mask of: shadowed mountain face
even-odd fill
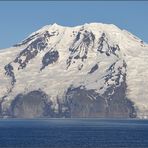
[[[147,47],[143,42],[127,32],[121,30],[113,25],[97,24],[93,23],[75,27],[65,27],[54,24],[54,25],[47,26],[34,33],[21,43],[17,44],[11,49],[6,50],[6,52],[0,52],[0,117],[27,118],[40,118],[44,117],[53,118],[82,118],[102,117],[109,118],[133,118],[145,115],[148,108],[143,94],[148,94],[141,87],[141,82],[146,85],[145,81],[143,81],[143,78],[148,76],[144,69],[148,69],[147,64],[148,60]],[[135,62],[137,62],[137,67],[133,67]],[[142,71],[142,75],[137,74]]]
[[[35,91],[33,91],[28,93],[24,95],[22,94],[18,94],[14,99],[11,104],[10,110],[10,114],[12,117],[27,118],[47,117],[46,116],[52,117],[53,116],[53,112],[51,108],[52,102],[51,104],[51,100],[49,103],[49,99],[47,95],[43,92],[39,90]]]
[[[121,86],[116,89],[114,94],[108,97],[106,96],[103,97],[101,96],[93,90],[80,89],[82,88],[80,87],[71,89],[70,87],[68,90],[66,96],[67,105],[69,110],[70,117],[97,117],[114,118],[118,117],[127,118],[132,118],[136,117],[136,112],[134,108],[133,104],[130,100],[126,98],[125,91],[125,84],[122,84]]]
[[[52,108],[52,101],[49,102],[50,98],[45,93],[40,90],[33,91],[28,93],[24,95],[22,94],[18,94],[14,99],[11,104],[10,108],[9,113],[11,117],[24,118],[29,118],[52,117],[57,118],[55,117],[76,118],[102,117],[109,118],[118,118],[116,117],[123,118],[132,118],[136,117],[136,112],[135,110],[132,102],[126,98],[125,93],[125,87],[123,83],[120,87],[118,87],[114,94],[108,98],[104,98],[100,96],[98,96],[100,95],[94,91],[96,90],[87,90],[83,87],[82,89],[82,86],[77,88],[69,88],[63,99],[65,99],[64,102],[59,102],[61,101],[57,100],[58,108],[58,112],[53,109],[55,108]]]

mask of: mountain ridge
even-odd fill
[[[144,42],[127,31],[121,30],[114,25],[111,25],[99,23],[93,23],[80,26],[72,27],[65,27],[55,24],[46,26],[33,33],[27,38],[20,43],[9,49],[0,52],[1,61],[0,62],[1,76],[0,80],[1,84],[0,93],[1,94],[0,111],[1,116],[16,117],[27,117],[31,118],[36,117],[117,117],[124,117],[128,118],[139,117],[147,118],[147,111],[146,98],[147,90],[142,88],[141,83],[147,87],[148,85],[145,81],[147,77],[148,47]],[[136,66],[132,64],[136,62]]]

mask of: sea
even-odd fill
[[[0,148],[148,148],[148,120],[126,119],[96,119],[92,118],[86,119],[0,119]]]

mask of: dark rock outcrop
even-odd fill
[[[4,67],[5,71],[6,71],[5,74],[6,75],[10,77],[11,79],[11,85],[14,85],[16,81],[15,76],[13,71],[13,67],[10,63]]]
[[[18,94],[14,99],[11,104],[11,106],[9,112],[9,116],[17,118],[29,118],[46,117],[53,117],[53,111],[51,107],[52,103],[51,100],[49,103],[49,98],[44,92],[40,90],[35,90],[37,91],[33,91],[26,94]]]
[[[69,113],[69,115],[71,118],[82,117],[82,118],[89,117],[105,117],[106,115],[106,107],[107,107],[105,99],[101,97],[93,90],[87,90],[83,88],[82,90],[81,87],[77,87],[79,88],[69,88],[66,95],[66,100]]]
[[[42,65],[43,65],[41,69],[42,70],[43,69],[50,64],[54,63],[58,60],[59,56],[59,55],[58,51],[50,51],[48,52],[47,52],[44,56],[42,60]]]
[[[74,117],[80,117],[84,118],[89,117],[94,117],[101,118],[99,117],[108,118],[135,118],[136,116],[136,111],[135,111],[133,102],[126,98],[125,89],[126,89],[123,83],[120,87],[116,88],[114,94],[110,96],[109,97],[107,93],[110,91],[107,92],[102,96],[95,92],[95,90],[91,90],[81,89],[81,87],[75,88],[69,88],[67,92],[66,97],[67,106],[69,113],[69,117],[73,118]]]
[[[67,60],[67,68],[71,65],[72,61],[79,59],[82,61],[83,61],[88,58],[87,57],[87,56],[89,48],[94,46],[94,43],[95,37],[93,33],[83,29],[81,29],[80,32],[78,32],[74,41],[72,45],[69,49],[70,55],[68,59]],[[78,43],[79,42],[81,43]]]
[[[110,44],[109,46],[108,39],[109,38],[107,38],[105,33],[102,33],[102,36],[99,38],[97,51],[101,52],[99,53],[104,53],[108,56],[110,56],[112,54],[118,57],[118,54],[117,56],[116,51],[119,51],[120,49],[118,45],[117,44],[112,46]],[[106,47],[105,49],[103,48]]]
[[[98,64],[95,64],[91,69],[89,73],[87,74],[90,74],[94,72],[99,68]]]

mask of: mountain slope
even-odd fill
[[[11,48],[0,51],[0,111],[1,116],[16,117],[25,117],[29,118],[38,117],[127,117],[147,117],[148,112],[147,111],[148,107],[147,92],[148,64],[148,45],[143,42],[132,34],[113,25],[97,23],[93,23],[75,27],[65,27],[55,24],[44,27],[32,34],[25,40]]]

